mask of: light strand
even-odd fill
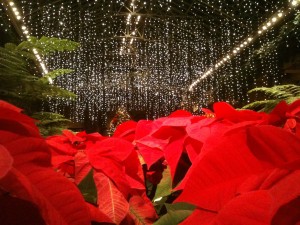
[[[211,76],[217,69],[225,64],[231,59],[237,55],[252,42],[254,38],[261,35],[266,32],[272,27],[288,13],[292,8],[288,8],[285,12],[279,11],[271,17],[263,24],[261,25],[259,30],[257,31],[257,35],[255,34],[246,38],[238,45],[232,50],[232,53],[229,53],[221,59],[217,61],[218,62],[201,75],[201,77],[196,80],[190,85],[188,89],[190,92],[193,91],[194,87],[203,80],[209,76]],[[298,6],[300,0],[293,0],[290,4],[294,7]]]

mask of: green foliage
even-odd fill
[[[97,190],[96,185],[93,178],[93,169],[91,169],[91,170],[86,177],[82,180],[78,186],[79,189],[83,196],[86,201],[92,204],[97,204]]]
[[[46,37],[44,36],[39,39],[35,37],[30,37],[28,41],[24,41],[16,47],[20,50],[25,50],[29,51],[35,48],[41,55],[48,55],[51,53],[61,51],[73,51],[77,49],[80,45],[78,42],[76,42],[66,39],[62,39],[51,37]]]
[[[52,71],[46,74],[42,77],[39,79],[46,83],[48,83],[49,79],[54,79],[58,77],[59,76],[73,72],[73,70],[69,69],[59,69]]]
[[[169,196],[171,194],[172,190],[172,179],[170,169],[169,165],[163,172],[161,181],[160,182],[157,186],[154,198],[152,199],[157,202],[156,200],[159,199],[163,199],[163,197]]]
[[[196,207],[187,203],[176,203],[174,204],[165,204],[166,210],[167,208],[167,213],[159,218],[153,225],[176,225],[183,221],[184,220],[190,215],[191,215],[194,210]]]
[[[7,43],[4,47],[0,47],[0,98],[18,106],[18,107],[23,108],[25,112],[29,115],[38,110],[38,107],[42,101],[46,100],[50,97],[59,97],[71,99],[75,98],[75,94],[69,91],[48,83],[49,78],[54,79],[58,76],[72,72],[72,70],[61,69],[50,72],[43,77],[38,77],[37,61],[32,49],[36,49],[40,56],[42,57],[48,54],[58,51],[67,51],[74,50],[80,45],[77,43],[69,40],[63,39],[43,37],[39,39],[30,36],[30,41],[23,41],[18,45],[11,43]]]
[[[260,93],[262,97],[263,97],[267,100],[258,100],[244,106],[243,109],[252,109],[269,113],[279,102],[283,100],[287,102],[289,104],[300,98],[300,86],[299,86],[292,84],[288,84],[286,85],[281,85],[270,87],[261,87],[255,88],[249,91],[248,93],[250,94],[255,92]]]
[[[61,134],[62,130],[67,129],[68,125],[72,122],[68,119],[67,119],[62,115],[54,113],[48,112],[37,112],[32,115],[32,118],[36,119],[38,121],[37,123],[37,127],[38,125],[41,134],[46,137],[47,136],[49,136],[57,134]]]

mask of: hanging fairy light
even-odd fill
[[[108,112],[116,111],[120,105],[126,105],[129,111],[133,110],[146,112],[146,118],[150,118],[166,115],[178,108],[191,104],[192,99],[187,95],[185,99],[181,98],[191,83],[197,79],[199,73],[208,74],[207,78],[200,87],[195,84],[193,93],[201,104],[214,100],[243,98],[241,89],[250,85],[246,77],[239,79],[235,76],[241,72],[242,56],[251,54],[255,37],[258,33],[254,32],[260,24],[267,27],[262,33],[266,34],[281,18],[277,16],[266,22],[266,9],[269,14],[274,13],[287,4],[283,1],[269,0],[259,0],[255,1],[241,0],[234,5],[229,1],[217,1],[213,0],[197,1],[176,1],[172,0],[155,2],[138,0],[132,1],[92,1],[74,0],[58,1],[54,4],[39,1],[19,0],[22,7],[21,13],[25,15],[24,24],[34,36],[53,36],[71,39],[80,42],[82,47],[76,52],[71,55],[61,54],[46,60],[49,69],[64,68],[74,68],[75,72],[57,79],[57,84],[77,94],[78,98],[73,102],[66,100],[51,101],[51,110],[63,113],[69,108],[70,118],[76,121],[83,121],[87,118],[97,124],[106,124]],[[255,70],[255,66],[251,62],[248,69],[250,73]],[[271,68],[277,62],[275,58],[270,60]],[[221,76],[221,70],[226,75],[223,80],[217,78]],[[217,95],[217,99],[211,99],[212,93]],[[274,73],[267,67],[266,72]]]
[[[19,10],[16,5],[14,1],[10,1],[9,0],[8,5],[13,13],[15,18],[19,21],[21,28],[23,34],[25,38],[29,40],[30,38],[30,33],[28,28],[22,22],[23,19]],[[43,74],[47,74],[48,72],[48,70],[40,55],[36,49],[32,49],[33,52],[41,68],[42,68]],[[52,79],[50,78],[48,78],[49,83],[53,83]]]
[[[236,47],[232,50],[232,54],[229,53],[229,54],[222,59],[217,62],[214,66],[216,68],[211,68],[206,71],[203,75],[192,83],[189,87],[189,91],[193,91],[194,87],[200,82],[204,79],[211,75],[217,69],[221,66],[226,63],[227,59],[229,59],[235,56],[246,47],[253,41],[253,37],[249,36],[244,40]],[[275,14],[264,23],[258,31],[258,35],[260,35],[267,31],[269,29],[278,21],[282,18],[283,18],[284,13],[281,11],[279,11]],[[292,3],[293,6],[296,6],[298,4],[299,0],[294,0]],[[289,11],[290,9],[286,10]]]

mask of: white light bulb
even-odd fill
[[[48,77],[48,80],[49,84],[53,84],[53,81],[51,77]]]
[[[293,6],[295,6],[299,3],[295,0],[293,0],[292,3]]]

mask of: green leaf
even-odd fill
[[[161,217],[160,218],[160,219],[156,221],[153,225],[176,225],[183,221],[184,220],[190,215],[191,215],[194,210],[196,207],[187,203],[177,203],[175,204],[165,204],[167,209],[167,213]]]
[[[296,100],[300,98],[300,86],[292,84],[287,84],[285,85],[279,85],[271,87],[258,87],[253,89],[248,92],[249,93],[259,92],[263,94],[264,95],[259,95],[261,99],[263,97],[267,99],[265,100],[258,100],[248,104],[243,107],[243,109],[252,109],[257,110],[268,113],[271,112],[278,103],[283,100],[290,104],[291,103]]]
[[[192,211],[197,207],[193,205],[188,203],[183,202],[179,202],[179,203],[170,204],[166,203],[165,204],[167,211],[174,210],[172,211],[181,210],[192,210]]]
[[[93,169],[91,169],[91,170],[87,175],[80,183],[78,186],[78,187],[81,192],[83,196],[86,201],[92,204],[97,204],[97,191],[93,176]]]
[[[59,76],[73,72],[75,70],[67,69],[56,69],[58,70],[54,70],[46,74],[42,77],[39,79],[44,82],[48,82],[48,80],[49,78],[54,79]]]
[[[168,165],[167,168],[163,170],[162,178],[160,182],[157,186],[156,192],[154,197],[153,200],[155,202],[160,202],[161,199],[163,199],[163,197],[168,196],[171,194],[172,190],[172,179],[171,175],[170,168]]]

